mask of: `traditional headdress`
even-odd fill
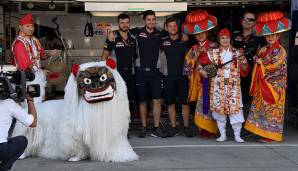
[[[264,36],[279,33],[290,30],[291,28],[291,21],[285,17],[284,16],[280,11],[273,11],[269,12],[261,13],[258,18],[256,23],[255,30],[257,36]]]
[[[226,28],[222,29],[221,29],[218,35],[218,37],[225,36],[231,36],[231,35],[230,31]]]
[[[30,13],[22,17],[19,21],[19,25],[31,24],[35,24],[34,23],[33,19],[32,14],[30,14]]]
[[[196,10],[198,11],[193,11],[189,13],[186,17],[186,23],[183,23],[182,27],[182,31],[186,34],[196,34],[207,31],[217,26],[217,19],[215,16],[211,15],[209,15],[207,11],[203,10]]]

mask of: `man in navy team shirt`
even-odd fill
[[[182,112],[184,129],[183,132],[186,137],[193,137],[192,131],[189,126],[189,112],[190,114],[189,106],[187,101],[188,95],[188,79],[183,73],[184,64],[185,56],[189,47],[188,42],[182,40],[182,36],[178,32],[179,28],[177,19],[173,17],[166,19],[166,27],[168,32],[168,36],[162,38],[162,49],[165,53],[167,66],[167,73],[164,80],[165,90],[165,96],[164,98],[168,108],[170,123],[171,125],[167,131],[167,136],[170,137],[177,135],[176,120],[176,111],[175,109],[176,97],[181,105],[182,103]]]

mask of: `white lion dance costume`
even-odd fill
[[[28,139],[29,143],[25,153],[26,156],[36,156],[53,159],[60,159],[72,161],[77,161],[88,158],[92,160],[120,162],[125,162],[139,159],[127,140],[127,134],[130,114],[126,87],[125,83],[115,68],[116,66],[115,62],[111,60],[97,62],[92,62],[74,66],[65,88],[65,95],[64,100],[52,100],[37,104],[36,107],[38,115],[38,124],[35,129],[23,127],[19,122],[15,128],[14,135],[25,135]]]

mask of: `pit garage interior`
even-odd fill
[[[60,49],[61,53],[60,57],[55,59],[51,58],[42,62],[44,68],[57,67],[61,65],[65,79],[57,84],[54,83],[47,86],[47,94],[48,99],[59,98],[63,97],[63,91],[69,71],[73,63],[81,63],[98,60],[102,52],[104,42],[109,31],[118,29],[116,16],[122,12],[127,12],[131,17],[131,27],[143,26],[144,24],[141,16],[142,11],[150,9],[156,11],[157,15],[157,27],[163,28],[165,19],[170,16],[176,16],[182,24],[188,12],[197,9],[204,9],[216,16],[218,19],[219,27],[215,29],[210,35],[210,39],[216,40],[216,35],[220,28],[226,27],[233,31],[241,29],[240,20],[245,11],[251,11],[256,13],[269,10],[282,10],[293,22],[291,32],[282,34],[283,46],[289,51],[288,66],[297,61],[298,56],[293,55],[291,50],[294,46],[294,39],[297,30],[298,10],[297,0],[196,0],[111,0],[1,0],[0,5],[0,43],[3,49],[1,53],[4,65],[9,65],[11,57],[11,45],[18,31],[18,21],[21,16],[27,13],[32,13],[36,24],[35,36],[41,40],[42,45],[46,50],[55,49]],[[288,97],[286,111],[286,117],[287,125],[293,127],[298,127],[298,110],[297,83],[289,81],[287,91]],[[166,109],[164,111],[165,118],[167,116]]]

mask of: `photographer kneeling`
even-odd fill
[[[26,148],[28,143],[26,136],[20,136],[8,138],[8,133],[14,118],[22,123],[27,126],[36,127],[37,121],[37,113],[34,105],[33,98],[27,95],[28,113],[17,103],[9,97],[9,93],[2,87],[8,86],[4,84],[6,83],[1,81],[0,84],[0,171],[10,170],[16,160],[22,155]]]

